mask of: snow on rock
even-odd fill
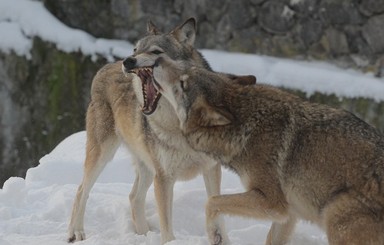
[[[98,39],[81,30],[71,28],[63,24],[54,16],[50,12],[46,10],[42,2],[26,0],[2,0],[0,3],[0,32],[3,34],[1,39],[3,39],[4,33],[9,33],[8,40],[16,40],[15,44],[6,40],[0,41],[0,49],[8,52],[11,50],[15,51],[17,55],[24,55],[30,59],[30,49],[32,46],[32,41],[31,37],[37,36],[46,41],[55,43],[58,49],[67,52],[75,52],[79,51],[86,55],[91,55],[94,59],[99,55],[106,57],[110,61],[114,60],[113,56],[124,57],[132,52],[133,46],[128,42],[116,40]]]
[[[202,52],[212,66],[214,70],[231,73],[240,74],[251,74],[256,76],[258,82],[291,89],[295,89],[306,92],[308,96],[316,92],[320,92],[326,94],[335,94],[339,96],[350,98],[359,97],[370,98],[378,102],[384,100],[384,80],[373,76],[372,74],[364,74],[355,70],[349,69],[342,69],[325,62],[310,62],[256,55],[239,53],[233,53],[211,50],[204,50]]]
[[[384,101],[384,79],[377,78],[370,74],[364,74],[358,71],[342,69],[324,62],[316,62],[300,61],[247,54],[233,53],[211,50],[202,50],[203,54],[216,71],[255,75],[259,82],[304,91],[309,95],[318,92],[351,98],[356,97],[372,98],[376,101]],[[68,27],[62,23],[48,11],[44,7],[41,2],[28,0],[1,0],[0,5],[0,32],[4,34],[0,40],[0,50],[7,53],[13,51],[19,55],[24,55],[29,58],[32,45],[32,37],[37,36],[46,41],[55,43],[58,49],[67,52],[74,52],[79,51],[94,58],[100,55],[111,61],[116,57],[122,58],[126,57],[132,53],[133,47],[131,43],[120,40],[111,40],[94,37],[84,31]]]

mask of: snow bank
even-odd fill
[[[26,0],[2,0],[0,3],[0,32],[2,36],[6,36],[7,41],[0,41],[0,49],[6,52],[14,51],[19,55],[24,55],[28,58],[31,57],[29,52],[32,45],[32,37],[37,36],[46,41],[51,42],[56,44],[58,49],[67,52],[75,52],[79,51],[86,55],[91,55],[94,59],[99,55],[106,57],[108,60],[113,61],[114,56],[121,57],[127,56],[132,52],[133,46],[128,42],[117,40],[98,39],[83,31],[67,27],[48,11],[45,8],[42,2]],[[9,42],[11,40],[15,40],[15,43]]]
[[[84,155],[85,132],[80,132],[69,137],[62,142],[49,154],[42,158],[39,166],[29,170],[25,179],[13,177],[6,181],[0,192],[0,245],[6,245],[39,245],[43,244],[56,245],[66,245],[66,233],[73,201],[77,187],[81,180]],[[91,192],[87,206],[85,217],[85,228],[88,239],[78,244],[101,245],[160,245],[159,220],[152,186],[149,191],[146,206],[146,214],[151,230],[147,236],[135,234],[132,222],[128,195],[132,187],[135,175],[131,162],[131,156],[124,148],[120,148],[115,157],[107,166]],[[172,245],[200,245],[207,244],[205,229],[205,219],[204,206],[207,199],[202,177],[201,176],[191,181],[177,183],[174,190],[174,227],[177,240],[168,243]],[[271,222],[255,220],[248,220],[237,217],[227,217],[226,222],[230,238],[234,245],[255,244],[263,244]],[[300,245],[323,245],[327,244],[325,235],[317,227],[301,222],[297,227],[291,244]],[[227,171],[223,171],[223,193],[234,193],[243,191],[238,177]]]

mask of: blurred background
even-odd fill
[[[353,69],[371,73],[380,78],[384,77],[384,0],[205,0],[96,0],[44,0],[40,3],[62,23],[69,27],[82,30],[97,38],[125,40],[134,43],[145,34],[147,21],[151,19],[159,28],[168,31],[191,16],[198,20],[198,31],[195,46],[200,49],[214,49],[304,60],[317,60],[326,61],[346,69]],[[21,55],[16,52],[0,50],[0,185],[11,176],[24,176],[27,169],[38,164],[40,158],[51,151],[57,144],[72,133],[84,130],[84,121],[92,78],[99,68],[112,60],[100,55],[96,57],[85,54],[81,50],[65,52],[54,44],[30,32],[24,35],[33,41],[29,56]],[[316,93],[308,98],[313,101],[325,103],[344,108],[351,111],[383,131],[384,127],[384,103],[364,98],[341,98],[335,95],[324,95]],[[9,20],[0,16],[0,24]],[[0,33],[0,40],[6,38],[6,33]],[[114,59],[131,55],[130,51]],[[21,0],[14,0],[13,5],[20,5]],[[302,91],[292,91],[303,96]]]

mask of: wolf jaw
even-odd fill
[[[156,81],[153,76],[153,67],[142,67],[140,68],[136,68],[129,71],[129,73],[133,73],[137,75],[141,79],[144,104],[142,108],[142,110],[143,114],[148,115],[152,114],[156,109],[158,104],[159,99],[161,98],[161,94],[156,87],[160,87]]]

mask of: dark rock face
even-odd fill
[[[384,0],[347,0],[343,1],[327,0],[262,0],[240,1],[224,0],[220,1],[200,0],[193,1],[173,0],[158,1],[154,0],[105,0],[96,2],[68,0],[43,0],[47,8],[62,21],[70,26],[85,30],[97,37],[124,39],[134,42],[144,35],[146,30],[146,22],[150,19],[160,27],[171,27],[192,16],[197,18],[199,30],[197,42],[197,47],[223,49],[231,51],[251,52],[275,56],[329,60],[347,67],[351,67],[373,72],[380,76],[382,68],[379,61],[384,54],[383,29]]]
[[[374,53],[383,53],[384,51],[384,27],[383,29],[384,23],[384,14],[382,15],[375,16],[371,18],[367,21],[367,22],[363,27],[362,32],[363,36],[369,45],[369,46]]]
[[[0,111],[1,115],[0,146],[0,184],[11,176],[24,176],[27,169],[37,165],[40,158],[51,151],[58,143],[71,134],[84,129],[84,118],[89,99],[89,93],[92,77],[105,61],[102,60],[95,62],[79,53],[66,53],[56,50],[55,46],[35,38],[32,50],[32,59],[28,60],[13,54],[5,55],[0,52]]]
[[[45,5],[58,19],[65,23],[69,26],[73,28],[81,29],[87,32],[92,33],[95,37],[99,37],[112,38],[114,35],[113,30],[110,26],[110,21],[114,18],[112,14],[111,7],[111,1],[107,0],[95,1],[85,1],[68,0],[64,1],[45,1]]]
[[[258,22],[261,27],[267,31],[273,34],[284,34],[288,32],[293,26],[295,24],[294,19],[295,12],[282,2],[280,1],[266,1],[262,6],[259,15]]]
[[[359,11],[355,0],[345,0],[341,1],[327,0],[323,0],[320,5],[320,16],[322,20],[325,24],[336,25],[348,25],[353,24],[351,25],[361,24],[364,19]]]
[[[365,15],[370,16],[374,14],[384,13],[384,0],[363,0],[365,1],[360,1],[360,11]]]

